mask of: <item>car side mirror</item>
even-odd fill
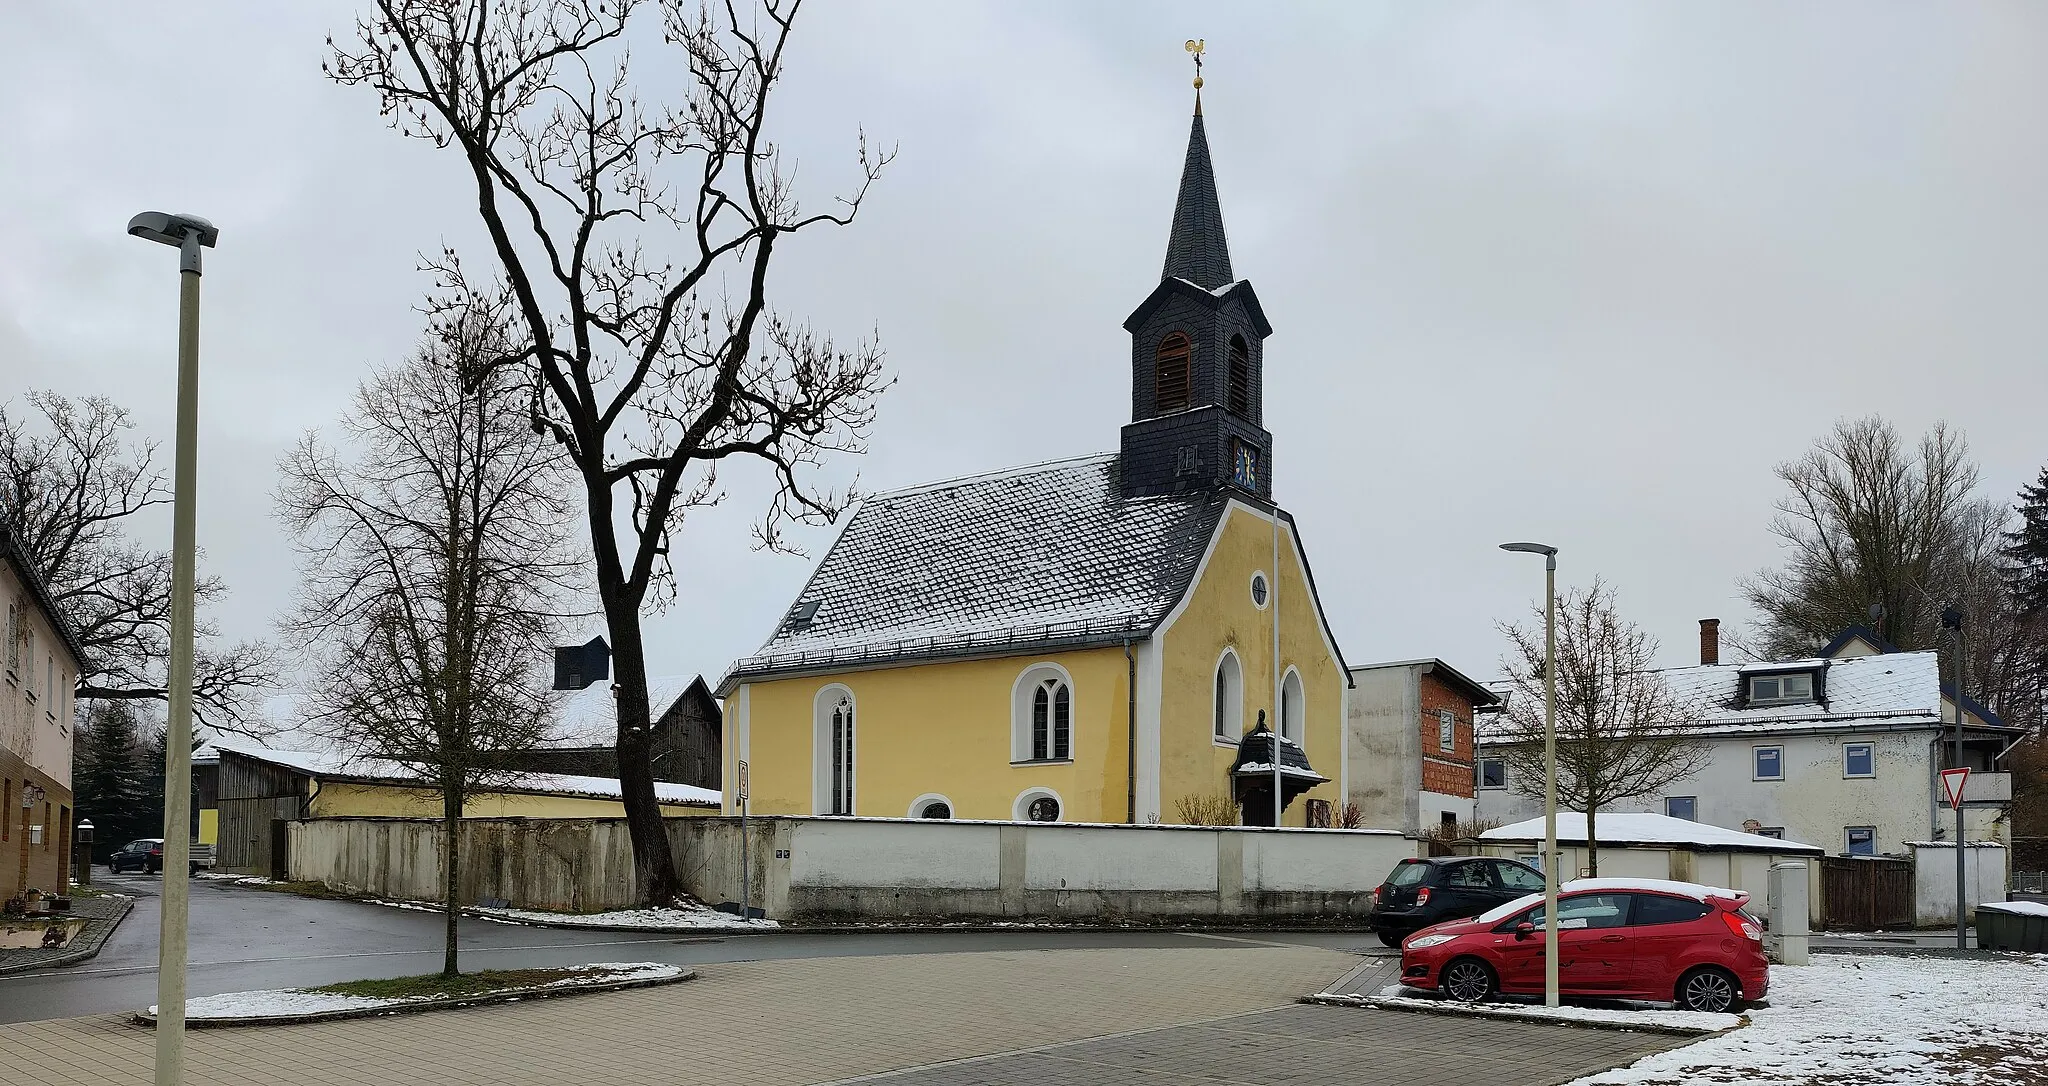
[[[1524,922],[1515,926],[1514,933],[1517,940],[1525,940],[1531,937],[1536,929],[1532,922]]]

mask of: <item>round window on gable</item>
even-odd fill
[[[1266,608],[1269,600],[1269,586],[1264,572],[1254,572],[1250,583],[1251,597],[1256,607],[1262,610]]]

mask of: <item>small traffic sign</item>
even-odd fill
[[[1969,767],[1942,770],[1940,774],[1946,802],[1953,808],[1959,808],[1963,800],[1965,784],[1970,773]]]

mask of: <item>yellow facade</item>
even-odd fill
[[[310,806],[311,817],[439,817],[443,811],[440,794],[432,790],[387,784],[345,782],[322,780],[314,792]],[[470,796],[462,815],[469,818],[510,817],[549,818],[623,818],[623,805],[616,800],[567,795],[506,792],[483,792]],[[663,817],[718,814],[716,806],[662,804]]]
[[[197,843],[212,845],[218,843],[218,810],[214,808],[204,808],[198,811],[199,825]]]
[[[1273,518],[1245,504],[1232,501],[1220,521],[1200,570],[1185,596],[1152,637],[1112,646],[1028,655],[887,665],[740,683],[726,699],[727,780],[735,780],[737,759],[749,760],[750,811],[759,814],[826,814],[825,719],[842,694],[854,705],[854,815],[909,818],[931,800],[944,800],[954,818],[1017,820],[1030,797],[1047,793],[1059,801],[1060,821],[1178,823],[1181,797],[1204,794],[1228,795],[1236,735],[1226,742],[1214,738],[1215,669],[1226,648],[1236,655],[1242,672],[1239,733],[1274,704],[1273,605],[1278,606],[1282,674],[1297,673],[1303,693],[1305,747],[1310,763],[1331,780],[1288,805],[1285,824],[1304,825],[1307,799],[1338,799],[1346,674],[1326,631],[1288,525],[1279,525],[1276,579]],[[1018,761],[1018,734],[1027,702],[1018,695],[1020,681],[1049,667],[1065,674],[1073,694],[1071,759],[1061,762]],[[1278,582],[1277,599],[1262,609],[1252,598],[1255,572]]]

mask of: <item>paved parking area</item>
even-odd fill
[[[741,1081],[752,1086],[809,1086],[918,1067],[896,1078],[910,1084],[1024,1083],[1118,1084],[1396,1082],[1409,1086],[1558,1082],[1673,1045],[1668,1037],[1293,1004],[1357,966],[1356,955],[1275,941],[1216,938],[1204,949],[1116,948],[796,959],[702,964],[699,980],[682,985],[424,1014],[290,1026],[205,1030],[188,1033],[186,1083],[224,1086],[489,1083],[493,1086]],[[149,1083],[152,1034],[114,1015],[12,1024],[0,1029],[0,1082],[34,1082],[54,1086]]]
[[[1659,1035],[1317,1005],[1298,1005],[1189,1025],[1126,1034],[854,1080],[882,1086],[1262,1086],[1269,1084],[1383,1082],[1414,1086],[1554,1086],[1686,1043],[1683,1039]]]

